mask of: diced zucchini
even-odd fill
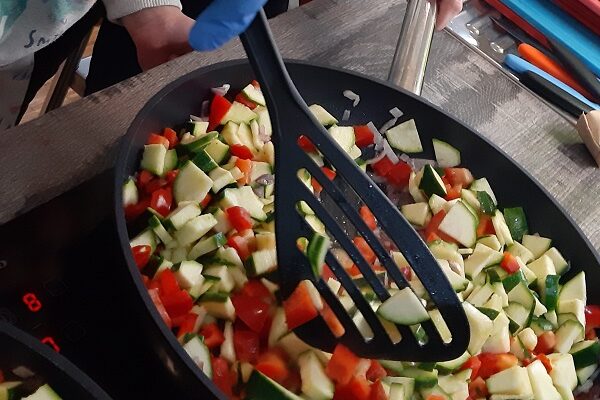
[[[257,114],[244,105],[235,101],[234,101],[229,109],[220,122],[221,126],[228,122],[233,122],[237,124],[244,123],[248,123],[253,119],[257,118]]]
[[[208,144],[204,150],[211,158],[214,162],[220,165],[229,157],[229,146],[218,139],[214,139]]]
[[[441,362],[436,363],[436,369],[438,369],[440,373],[451,373],[457,370],[470,358],[470,354],[466,351],[464,354],[453,360]]]
[[[558,299],[559,303],[575,299],[580,300],[585,304],[587,301],[587,296],[585,276],[585,272],[581,271],[577,275],[567,282],[564,285],[560,291],[560,294]]]
[[[461,158],[460,151],[446,142],[434,138],[432,141],[434,149],[435,156],[439,166],[444,168],[449,167],[455,167],[461,164]]]
[[[194,242],[203,236],[216,225],[217,221],[212,214],[203,214],[190,220],[179,230],[174,233],[174,237],[181,246],[186,246]]]
[[[204,295],[200,300],[201,304],[206,308],[208,314],[216,318],[221,319],[232,321],[235,319],[235,309],[229,297],[226,297],[225,301],[215,301],[209,298],[205,300]]]
[[[541,361],[536,360],[526,367],[533,392],[534,398],[537,400],[561,400],[561,396],[552,383],[552,380]]]
[[[470,247],[474,246],[477,238],[476,231],[478,220],[462,201],[458,201],[450,210],[441,223],[439,227],[440,231],[450,236],[466,247]]]
[[[146,229],[139,234],[130,241],[130,247],[146,245],[151,247],[153,253],[156,248],[156,237],[151,229]]]
[[[282,336],[279,340],[277,345],[287,352],[292,360],[297,360],[301,354],[305,352],[313,349],[313,348],[298,338],[296,334],[292,331]]]
[[[415,203],[411,204],[406,204],[401,207],[401,211],[404,216],[410,223],[415,225],[421,227],[425,226],[431,218],[431,214],[429,211],[429,207],[427,203]]]
[[[222,246],[227,242],[227,237],[222,233],[220,232],[216,234],[204,239],[199,241],[190,251],[187,258],[195,259],[201,256],[209,253],[217,249]]]
[[[502,260],[503,254],[492,249],[480,243],[477,243],[473,253],[464,261],[465,271],[465,275],[471,278],[475,278],[483,269],[493,265],[499,264]]]
[[[176,267],[175,276],[180,287],[184,289],[188,289],[194,286],[201,280],[203,280],[202,274],[203,266],[197,262],[192,260],[188,261],[186,260],[175,266]]]
[[[306,254],[314,274],[317,279],[322,275],[323,267],[325,260],[326,255],[330,247],[331,242],[328,236],[321,234],[317,232],[314,232],[309,242]]]
[[[340,126],[334,125],[329,128],[328,131],[332,137],[337,143],[345,152],[349,152],[351,148],[355,145],[355,136],[353,127],[349,126]]]
[[[419,153],[423,151],[422,143],[421,142],[414,119],[410,119],[390,129],[386,133],[386,137],[390,146],[399,150],[405,153]]]
[[[577,385],[577,377],[572,355],[570,354],[554,353],[547,356],[551,360],[552,370],[550,375],[556,388],[565,387],[570,391],[574,390]]]
[[[192,154],[204,149],[214,140],[219,136],[218,132],[213,131],[201,135],[197,135],[191,136],[190,140],[184,141],[184,138],[182,138],[180,145],[181,152]]]
[[[516,257],[518,257],[526,264],[533,260],[534,260],[534,256],[531,252],[531,251],[521,244],[519,242],[515,241],[514,243],[507,248],[507,251]]]
[[[233,269],[223,265],[221,266],[213,266],[206,268],[203,274],[207,277],[211,277],[218,278],[219,282],[212,287],[211,291],[231,292],[235,285],[235,282],[229,270]]]
[[[476,198],[479,203],[481,211],[487,215],[493,216],[496,210],[496,206],[493,200],[489,194],[485,191],[475,191],[469,190],[470,193],[475,193]]]
[[[253,252],[246,263],[246,269],[248,276],[253,277],[262,275],[272,271],[276,269],[277,265],[277,258],[275,249],[267,249],[265,250],[260,250]]]
[[[187,161],[180,170],[173,184],[173,193],[177,203],[184,201],[201,201],[209,192],[213,184],[212,180],[199,168],[192,161]]]
[[[493,395],[497,394],[518,396],[529,395],[533,399],[533,392],[529,378],[528,373],[526,369],[517,365],[495,374],[486,380],[486,383],[489,393]]]
[[[431,196],[435,194],[442,197],[446,197],[447,193],[444,183],[439,175],[434,168],[430,165],[425,165],[423,171],[423,176],[420,182],[419,187],[427,196]]]
[[[16,393],[18,389],[23,383],[19,381],[5,381],[0,383],[0,400],[11,400],[16,398]]]
[[[414,367],[407,367],[398,373],[403,377],[413,378],[415,385],[415,389],[419,390],[429,388],[435,387],[438,382],[438,372],[435,368],[431,371],[427,371]]]
[[[578,379],[578,380],[581,385],[588,381],[596,371],[598,367],[598,364],[595,364],[581,369],[577,369],[576,372]]]
[[[128,207],[126,206],[137,204],[138,200],[139,200],[138,191],[135,181],[131,178],[128,178],[126,182],[124,183],[122,191],[122,201],[123,207]]]
[[[301,398],[270,378],[255,369],[254,369],[251,374],[246,386],[246,400],[302,400]]]
[[[222,207],[225,209],[234,206],[240,206],[247,210],[252,217],[258,221],[262,221],[266,220],[267,216],[263,209],[264,205],[253,191],[250,186],[244,186],[240,188],[226,188],[223,192],[223,198],[221,201]]]
[[[429,316],[433,323],[441,338],[444,343],[450,343],[452,339],[452,336],[450,331],[439,310],[436,308],[428,311]]]
[[[259,88],[254,87],[252,84],[248,84],[242,91],[243,95],[249,100],[257,104],[257,105],[266,106],[266,102],[264,96],[262,92]]]
[[[522,244],[531,251],[535,259],[539,258],[543,254],[550,248],[551,244],[551,239],[545,238],[540,236],[530,235],[524,235],[522,239]]]
[[[231,321],[225,322],[223,333],[224,340],[221,345],[220,352],[220,356],[226,360],[231,363],[235,363],[236,359],[233,337],[233,325]]]
[[[556,275],[556,271],[552,262],[550,258],[544,255],[526,266],[536,275],[537,279],[538,293],[545,293],[546,277],[549,275]]]
[[[490,196],[493,201],[494,205],[498,204],[496,197],[488,182],[486,178],[482,178],[477,180],[476,180],[470,185],[469,189],[476,192],[480,191],[484,191],[485,192]]]
[[[499,211],[501,210],[496,210],[492,219],[493,226],[496,233],[498,239],[502,245],[506,245],[508,246],[512,245],[514,241],[505,220],[504,215]]]
[[[570,265],[563,257],[559,251],[554,247],[552,247],[545,252],[544,255],[548,256],[552,261],[555,267],[557,274],[563,275],[570,269]]]
[[[556,352],[563,353],[567,353],[571,348],[576,341],[584,332],[584,328],[578,321],[574,320],[568,320],[563,323],[555,333],[556,343],[554,348]]]
[[[267,108],[261,108],[261,109],[257,111],[258,117],[258,122],[259,126],[263,126],[265,130],[265,134],[268,136],[272,136],[272,126],[268,110]],[[269,142],[265,144],[264,149],[267,149],[267,145],[271,142]]]
[[[402,325],[413,325],[428,320],[430,317],[426,310],[419,299],[410,288],[404,288],[396,293],[382,304],[377,311],[378,314],[387,320]]]
[[[308,398],[316,400],[324,400],[333,398],[334,388],[334,384],[333,383],[326,374],[324,369],[316,354],[312,351],[309,351],[300,355],[298,362],[302,384],[301,390]]]
[[[149,221],[149,227],[153,230],[155,234],[160,240],[163,243],[168,247],[174,240],[170,233],[166,230],[157,216],[153,215]]]
[[[61,400],[61,398],[48,384],[44,384],[37,389],[34,393],[21,399],[25,400]],[[0,393],[0,399],[2,396]],[[1,388],[0,391],[1,394]]]
[[[499,353],[508,353],[510,350],[510,336],[509,326],[510,320],[502,311],[493,321],[493,328],[489,336],[482,347],[482,352]]]
[[[286,320],[285,313],[282,307],[278,307],[273,318],[268,338],[269,347],[274,347],[277,343],[289,330],[287,326]]]
[[[493,322],[485,315],[478,310],[468,302],[464,302],[463,305],[470,327],[470,342],[469,340],[468,350],[470,354],[475,355],[479,353],[483,345],[493,330]]]
[[[209,350],[206,346],[202,341],[199,336],[195,336],[182,346],[197,366],[208,376],[206,377],[212,378],[212,373],[211,358]]]
[[[167,148],[161,144],[152,144],[148,145],[145,145],[141,163],[140,166],[141,168],[154,174],[160,176],[163,174],[166,152],[167,154]]]
[[[328,126],[337,124],[338,120],[324,108],[317,104],[313,104],[309,106],[309,109],[320,124],[324,126]]]
[[[574,364],[576,369],[584,368],[598,363],[598,357],[600,354],[600,343],[596,340],[586,340],[581,342],[580,342],[573,345],[569,352],[572,355]]]
[[[167,216],[166,221],[166,225],[170,226],[176,230],[181,229],[187,222],[201,214],[201,209],[198,203],[192,202],[190,203],[186,203],[178,206],[178,208],[173,211]]]
[[[433,194],[429,199],[428,203],[430,207],[432,212],[435,216],[439,211],[444,210],[447,203],[447,201],[443,198],[435,194]]]

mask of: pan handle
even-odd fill
[[[389,75],[388,81],[402,88],[418,95],[421,93],[425,70],[435,26],[435,22],[437,13],[437,4],[436,0],[408,0],[407,6],[400,35]]]

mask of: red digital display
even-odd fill
[[[56,352],[60,352],[60,347],[58,346],[53,338],[49,336],[42,339],[41,338],[41,342],[49,346],[55,350]]]
[[[42,308],[42,304],[34,293],[27,293],[22,297],[23,302],[28,308],[31,312],[38,312]]]

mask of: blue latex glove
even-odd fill
[[[253,20],[259,10],[263,7],[267,0],[215,0],[199,15],[190,33],[189,40],[190,44],[195,50],[202,51],[206,51],[213,50],[220,47],[233,38],[243,33]]]

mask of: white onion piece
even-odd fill
[[[258,135],[260,139],[261,140],[265,143],[266,143],[271,140],[271,137],[266,133],[266,129],[264,125],[259,125],[259,133]]]
[[[369,122],[366,126],[370,129],[374,136],[375,149],[378,150],[382,150],[383,142],[384,139],[382,135],[378,129],[377,129],[373,123],[374,122]]]
[[[366,161],[366,164],[369,165],[376,163],[384,158],[387,155],[382,151],[379,153],[373,158],[370,159]]]
[[[393,164],[397,164],[399,162],[399,158],[393,150],[387,141],[388,140],[384,140],[383,145],[383,152],[390,160]]]
[[[411,157],[404,153],[403,153],[399,156],[400,160],[401,160],[406,163],[414,170],[416,169],[415,166],[413,159]]]
[[[229,85],[231,84],[223,84],[222,86],[213,88],[211,90],[214,94],[222,96],[225,96],[228,92],[231,86]]]
[[[31,371],[31,370],[24,366],[18,366],[12,370],[12,373],[18,377],[22,379],[26,379],[35,376],[35,373]]]
[[[403,114],[403,112],[399,109],[396,107],[395,107],[390,110],[389,111],[389,112],[392,116],[396,118],[400,118]]]
[[[348,98],[349,100],[353,101],[353,107],[355,107],[359,104],[360,100],[360,96],[352,91],[350,90],[344,90],[343,93],[344,97]]]
[[[380,128],[380,132],[384,134],[397,123],[398,118],[394,117],[393,118],[389,120]]]
[[[205,120],[201,117],[196,116],[194,115],[190,115],[190,120],[194,122],[201,122]]]
[[[351,112],[349,109],[345,109],[342,117],[342,121],[346,121],[349,120]]]
[[[435,167],[437,166],[437,162],[427,159],[421,159],[416,158],[412,159],[412,166],[414,170],[418,170],[422,169],[425,165],[432,165],[430,166]]]
[[[210,116],[209,115],[209,107],[210,103],[209,100],[206,100],[202,102],[201,109],[201,116],[202,118]]]

